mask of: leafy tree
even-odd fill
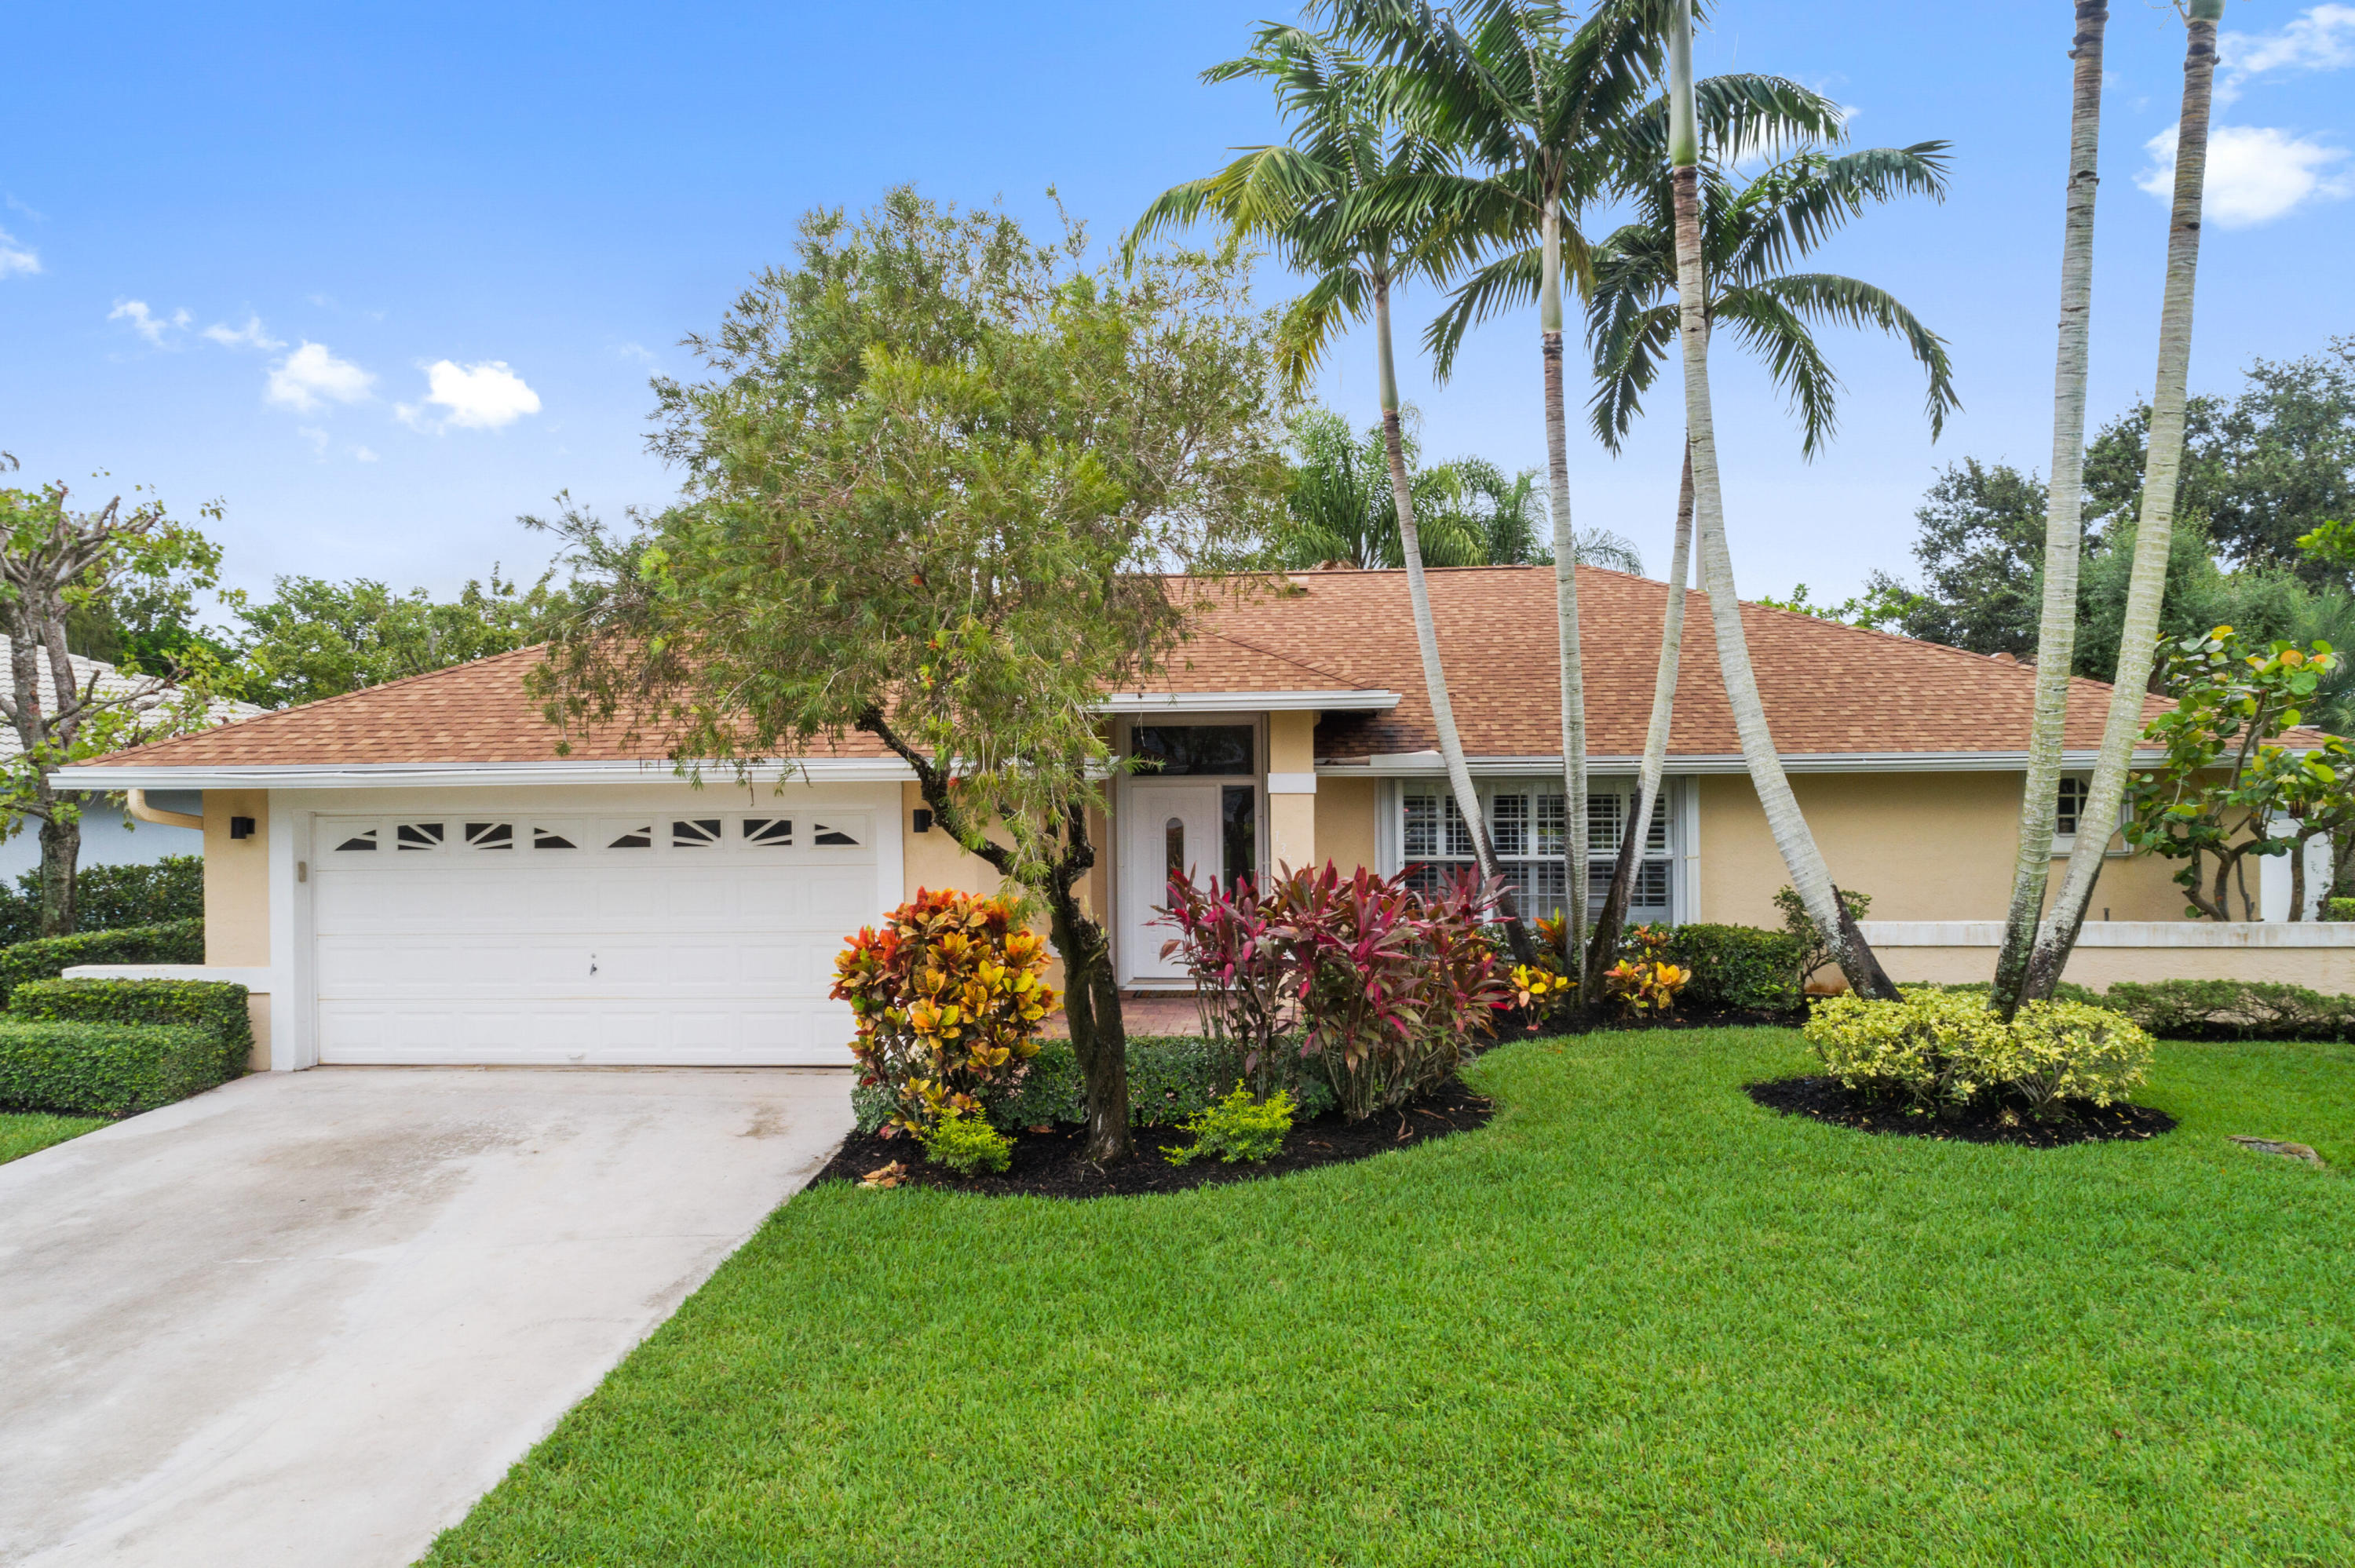
[[[2010,466],[1966,458],[1944,469],[1915,512],[1918,533],[1913,552],[1923,573],[1918,588],[1878,570],[1868,578],[1868,597],[1885,603],[1911,601],[1894,625],[1906,635],[1984,653],[2007,652],[2028,659],[2036,656],[2047,504],[2046,486],[2041,478]]]
[[[57,482],[35,491],[0,490],[0,623],[5,623],[11,662],[10,689],[0,696],[0,715],[14,727],[20,749],[0,768],[0,837],[37,821],[41,850],[41,932],[48,936],[76,930],[76,886],[81,818],[90,792],[55,788],[53,769],[205,724],[218,673],[203,646],[184,646],[185,661],[153,673],[132,668],[120,681],[76,677],[69,644],[69,624],[76,611],[115,601],[118,595],[145,595],[149,602],[185,602],[216,580],[220,552],[195,527],[176,523],[153,499],[126,507],[119,495],[91,513],[71,510],[69,488]],[[211,504],[202,515],[218,519],[219,508]]]
[[[302,576],[276,577],[273,599],[256,604],[240,592],[224,596],[248,633],[240,656],[239,695],[266,706],[281,706],[310,702],[543,642],[579,608],[572,595],[546,574],[527,590],[493,567],[487,585],[470,579],[453,601],[435,603],[422,588],[397,595],[380,582],[364,578],[340,584]]]
[[[2229,625],[2169,645],[2162,680],[2177,706],[2150,724],[2146,736],[2164,749],[2157,766],[2131,777],[2126,799],[2132,816],[2124,834],[2130,846],[2186,863],[2173,879],[2185,890],[2190,916],[2231,921],[2235,892],[2243,920],[2259,917],[2244,871],[2247,859],[2289,854],[2293,883],[2291,919],[2305,918],[2304,850],[2315,836],[2346,837],[2355,827],[2355,747],[2334,736],[2312,751],[2295,754],[2276,742],[2280,732],[2298,726],[2323,677],[2343,662],[2325,642],[2303,649],[2285,641],[2259,648]]]
[[[1753,603],[1840,624],[1886,630],[1899,625],[1914,608],[1919,597],[1899,588],[1873,585],[1866,592],[1834,604],[1812,602],[1807,584],[1798,583],[1786,600],[1761,595]]]
[[[1220,571],[1263,539],[1281,502],[1284,400],[1269,315],[1249,308],[1247,263],[1233,250],[1135,257],[1128,271],[1086,270],[1081,228],[1039,245],[1002,212],[942,207],[902,186],[855,220],[833,210],[804,218],[794,266],[764,273],[702,345],[707,378],[665,385],[659,444],[687,471],[685,496],[634,535],[614,535],[576,511],[554,519],[589,589],[583,613],[564,622],[533,683],[567,738],[604,725],[658,737],[689,776],[795,763],[858,731],[906,762],[942,829],[1040,903],[1065,969],[1067,1018],[1086,1086],[1089,1157],[1114,1160],[1130,1152],[1123,1012],[1104,931],[1078,891],[1098,853],[1087,826],[1112,760],[1099,702],[1169,667],[1210,593],[1168,593],[1166,570]]]
[[[1354,434],[1340,414],[1316,406],[1297,412],[1289,428],[1294,466],[1284,519],[1268,543],[1270,564],[1296,570],[1339,559],[1360,568],[1396,567],[1402,564],[1390,486],[1386,441],[1380,426]],[[1444,567],[1547,563],[1552,559],[1544,503],[1534,469],[1510,477],[1484,459],[1465,458],[1429,467],[1423,466],[1413,409],[1410,407],[1402,439],[1411,493],[1426,565]],[[1579,535],[1574,546],[1581,562],[1641,574],[1641,556],[1630,541],[1597,527]]]
[[[2312,582],[2346,581],[2346,564],[2318,560],[2299,547],[2300,539],[2326,522],[2355,517],[2355,335],[2332,338],[2323,352],[2286,361],[2253,360],[2238,395],[2190,397],[2185,408],[2185,446],[2177,491],[2179,515],[2201,521],[2219,556],[2237,566],[2287,566]],[[2144,400],[2098,431],[2086,456],[2088,503],[2099,516],[2115,524],[2130,523],[2137,515],[2152,409]]]

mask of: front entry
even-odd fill
[[[1183,964],[1160,959],[1161,947],[1176,934],[1166,926],[1155,924],[1171,875],[1184,875],[1204,889],[1215,885],[1223,863],[1220,828],[1221,789],[1216,782],[1138,782],[1128,786],[1122,861],[1127,978],[1144,980],[1186,980]]]

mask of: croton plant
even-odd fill
[[[945,1114],[981,1114],[983,1094],[1009,1088],[1023,1077],[1039,1047],[1039,1030],[1060,999],[1042,979],[1050,960],[1044,937],[1025,927],[1013,903],[1006,898],[920,889],[915,898],[892,910],[880,927],[863,927],[837,956],[832,998],[850,1002],[858,1031],[851,1048],[862,1072],[861,1085],[883,1086],[895,1107],[885,1132],[922,1130]]]

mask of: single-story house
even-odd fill
[[[270,1065],[284,1070],[321,1063],[821,1064],[847,1062],[847,1012],[826,997],[842,938],[923,885],[993,888],[996,874],[934,829],[904,765],[862,736],[755,784],[690,787],[654,748],[591,734],[563,756],[524,682],[538,655],[526,650],[166,740],[63,771],[81,788],[202,792],[209,965],[266,991]],[[1170,865],[1234,873],[1328,861],[1385,872],[1470,863],[1470,845],[1447,795],[1401,572],[1335,569],[1304,573],[1216,607],[1166,680],[1103,701],[1116,750],[1160,758],[1158,770],[1115,779],[1088,897],[1111,926],[1122,983],[1137,989],[1183,986],[1150,922]],[[1750,644],[1776,744],[1837,880],[1871,895],[1874,926],[1999,920],[2009,894],[2034,673],[2019,663],[1745,605]],[[1560,706],[1551,567],[1433,570],[1430,587],[1461,733],[1501,853],[1532,907],[1561,901]],[[1785,874],[1745,771],[1721,685],[1705,598],[1689,598],[1666,798],[1646,846],[1636,918],[1772,924]],[[1625,821],[1648,715],[1666,588],[1655,580],[1580,569],[1593,789],[1588,824],[1597,896]],[[2103,921],[2177,921],[2182,908],[2167,863],[2118,853],[2094,900]],[[2068,720],[2069,765],[2091,768],[2109,689],[2077,681]]]

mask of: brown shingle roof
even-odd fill
[[[2029,666],[1747,604],[1742,618],[1776,746],[1785,754],[2012,752],[2026,748],[2034,676]],[[1388,713],[1328,715],[1317,728],[1318,758],[1343,762],[1434,747],[1402,571],[1298,573],[1285,588],[1219,603],[1156,690],[1206,692],[1388,689],[1403,699]],[[120,753],[108,763],[176,767],[543,761],[554,758],[556,736],[523,687],[537,653],[526,649]],[[1475,757],[1548,757],[1561,749],[1553,577],[1551,567],[1434,569],[1428,577],[1465,749]],[[1665,588],[1658,582],[1583,567],[1580,580],[1591,755],[1628,757],[1640,753],[1649,709]],[[1689,595],[1671,755],[1728,757],[1740,747],[1721,683],[1707,599]],[[2066,744],[2082,751],[2097,746],[2109,692],[2104,683],[2074,681]],[[620,732],[576,737],[571,756],[592,762],[660,758],[659,743],[623,744]],[[879,745],[854,733],[834,755],[880,757]]]

